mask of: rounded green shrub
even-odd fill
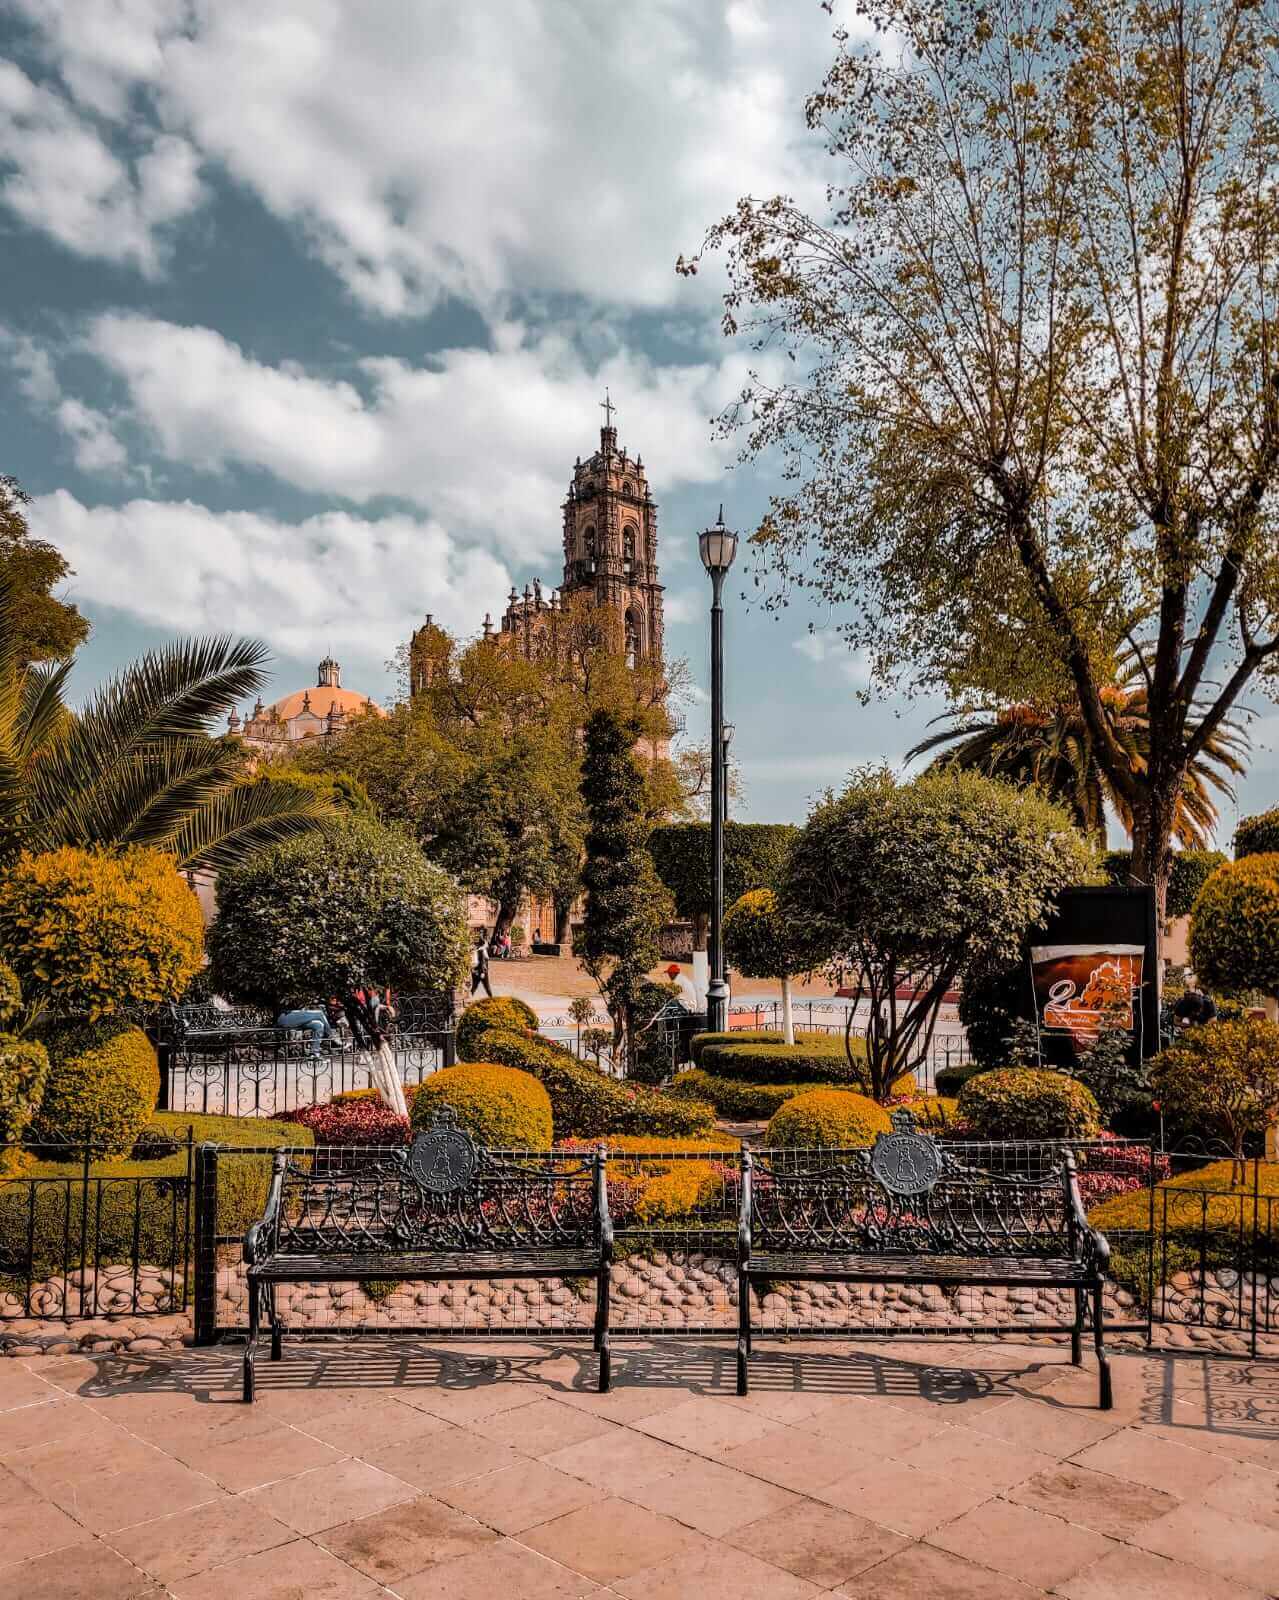
[[[478,1043],[485,1032],[493,1028],[516,1032],[536,1032],[539,1020],[535,1011],[525,1002],[515,997],[499,996],[475,1001],[466,1006],[457,1024],[455,1039],[457,1055],[460,1061],[473,1061],[485,1059]]]
[[[1264,812],[1239,819],[1234,839],[1234,853],[1237,860],[1253,855],[1279,852],[1279,808],[1272,808]]]
[[[541,1082],[528,1072],[492,1063],[467,1063],[433,1073],[422,1083],[412,1102],[409,1121],[415,1133],[429,1127],[444,1104],[452,1108],[459,1122],[480,1145],[495,1149],[547,1150],[553,1145],[553,1121],[551,1100]]]
[[[46,1041],[50,1064],[45,1090],[31,1130],[35,1141],[53,1146],[62,1143],[94,1146],[110,1158],[126,1156],[153,1114],[159,1090],[159,1070],[155,1050],[141,1029],[117,1019],[105,1018],[95,1022],[67,1025],[51,1031]]]
[[[706,1046],[701,1052],[699,1066],[716,1076],[756,1084],[816,1083],[845,1086],[869,1093],[870,1083],[864,1060],[855,1048],[855,1062],[850,1066],[841,1036],[817,1036],[826,1041],[820,1045],[801,1043],[791,1046],[772,1042],[717,1044]],[[916,1086],[913,1074],[905,1073],[896,1080],[891,1093],[898,1095],[913,1092]]]
[[[669,1092],[681,1098],[707,1101],[721,1118],[736,1122],[767,1120],[788,1100],[813,1088],[812,1083],[754,1083],[717,1075],[700,1068],[691,1068],[678,1074]]]
[[[891,1122],[887,1110],[867,1096],[846,1089],[820,1088],[797,1095],[781,1106],[770,1120],[764,1137],[769,1147],[803,1148],[833,1147],[840,1148],[870,1146],[878,1134],[891,1132]]]
[[[725,1032],[705,1032],[694,1034],[690,1040],[689,1049],[693,1065],[701,1065],[702,1054],[705,1050],[724,1045],[736,1047],[751,1044],[784,1045],[783,1035],[778,1029],[733,1029]],[[834,1051],[843,1056],[843,1033],[834,1034],[818,1031],[796,1030],[794,1048],[815,1051]],[[855,1035],[852,1042],[855,1053],[864,1050],[863,1042]]]
[[[19,1038],[7,1033],[0,1033],[0,1160],[3,1160],[3,1147],[18,1144],[35,1114],[44,1092],[49,1071],[49,1059],[45,1047],[37,1041]]]
[[[1062,1073],[1024,1068],[1010,1068],[981,1072],[962,1086],[957,1101],[958,1113],[978,1138],[1022,1140],[1086,1139],[1094,1137],[1102,1130],[1098,1105],[1092,1093],[1080,1082]]]
[[[1218,868],[1203,885],[1192,909],[1189,943],[1190,960],[1200,980],[1229,994],[1258,989],[1269,995],[1279,994],[1279,853],[1252,854]]]

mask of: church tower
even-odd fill
[[[602,405],[607,420],[600,431],[600,448],[585,463],[578,459],[563,508],[564,565],[561,598],[584,596],[613,611],[617,619],[618,639],[630,659],[661,658],[663,642],[663,604],[657,564],[657,507],[650,495],[642,460],[619,448],[608,392]]]

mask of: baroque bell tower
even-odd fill
[[[663,604],[657,564],[657,507],[650,495],[642,460],[619,448],[613,418],[615,408],[606,392],[599,450],[584,462],[578,458],[563,509],[564,564],[561,597],[581,596],[611,610],[617,619],[618,642],[632,660],[661,657],[663,642]]]

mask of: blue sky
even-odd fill
[[[707,582],[696,559],[696,533],[724,500],[727,519],[748,531],[767,501],[767,472],[737,468],[709,421],[742,384],[748,357],[719,336],[714,275],[677,279],[672,264],[740,194],[785,191],[820,207],[824,160],[805,132],[801,105],[830,57],[832,18],[815,0],[466,0],[0,0],[0,234],[6,290],[0,321],[4,463],[35,497],[32,527],[63,549],[77,571],[71,590],[95,629],[76,669],[81,690],[140,649],[182,632],[232,630],[265,638],[275,656],[273,695],[307,685],[326,649],[342,661],[344,683],[386,699],[394,687],[385,662],[426,612],[461,633],[500,613],[509,584],[558,579],[559,509],[575,457],[594,449],[605,385],[617,406],[620,441],[642,455],[657,499],[670,654],[685,657],[705,687]],[[767,616],[743,557],[728,617],[728,695],[750,818],[801,819],[813,794],[865,759],[899,760],[937,706],[858,702],[860,664],[801,603]],[[1263,719],[1241,809],[1257,810],[1275,798],[1274,741]],[[687,711],[691,732],[706,722],[700,702]]]

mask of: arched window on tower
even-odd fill
[[[596,538],[594,526],[587,526],[582,535],[582,553],[587,573],[594,573],[596,566]]]
[[[626,659],[628,666],[635,667],[642,654],[643,647],[641,618],[635,609],[631,608],[625,614],[625,639]]]
[[[629,577],[634,570],[636,547],[636,537],[634,528],[628,525],[623,531],[623,571]]]

